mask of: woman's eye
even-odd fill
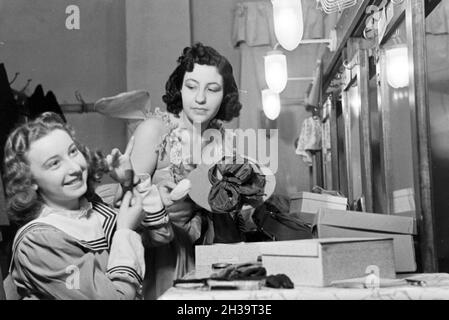
[[[212,92],[218,92],[221,90],[218,88],[209,88],[208,90]]]
[[[48,164],[49,168],[53,169],[58,167],[60,163],[60,161],[58,160],[54,160],[52,161]]]
[[[72,148],[74,149],[71,149],[69,153],[73,156],[73,155],[77,155],[79,151],[77,148]]]

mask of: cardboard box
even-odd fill
[[[318,238],[339,237],[389,237],[393,238],[393,242],[395,258],[395,268],[397,272],[416,272],[416,266],[414,244],[412,235],[417,233],[414,218],[381,214],[367,213],[326,209],[321,209],[318,214],[314,224],[314,228],[317,233]]]
[[[197,268],[200,266],[210,266],[214,263],[244,263],[257,261],[257,258],[261,255],[260,246],[263,242],[249,242],[243,243],[227,244],[199,245],[195,246],[195,264]]]
[[[330,285],[332,281],[354,278],[365,277],[374,266],[378,268],[380,277],[395,278],[393,245],[392,238],[328,238],[326,239],[294,240],[290,241],[266,242],[261,246],[262,256],[262,263],[268,274],[286,274],[296,285],[321,287]]]
[[[393,191],[393,211],[396,213],[406,212],[409,211],[415,211],[415,205],[414,192],[412,188],[407,188],[405,189],[401,189]]]
[[[325,208],[341,210],[345,210],[347,207],[347,198],[315,193],[307,192],[298,192],[290,195],[290,213],[299,213],[300,218],[305,222],[311,224],[314,222],[316,214],[320,208]]]

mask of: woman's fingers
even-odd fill
[[[177,184],[172,181],[168,180],[164,180],[159,183],[158,182],[158,187],[161,188],[163,188],[170,192],[175,188]]]
[[[172,201],[170,196],[171,190],[175,188],[176,184],[171,181],[167,181],[169,180],[165,181],[164,181],[158,184],[158,189],[164,206],[169,206],[173,204],[173,201]]]
[[[187,195],[190,190],[191,186],[191,184],[190,180],[186,179],[183,179],[173,188],[170,194],[171,199],[174,201],[178,201],[184,199]]]
[[[122,155],[119,149],[115,148],[114,148],[111,153],[112,157],[112,164],[114,167],[119,165],[119,160],[121,155]]]
[[[124,209],[128,208],[130,205],[130,204],[132,197],[132,193],[129,191],[127,191],[124,196],[121,200],[120,210]]]
[[[109,170],[112,170],[112,155],[110,154],[106,156],[106,160],[108,167]]]
[[[140,193],[141,192],[139,192],[135,189],[133,189],[133,200],[135,200],[135,201],[134,205],[138,206],[142,206],[142,203],[143,199]]]

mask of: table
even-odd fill
[[[293,289],[276,289],[264,287],[258,290],[217,290],[191,289],[172,287],[159,297],[159,300],[374,300],[418,300],[449,299],[449,273],[426,273],[424,274],[413,274],[414,279],[418,279],[426,282],[426,286],[415,286],[409,285],[381,288],[343,288],[327,287],[321,288],[297,286]],[[198,278],[207,277],[212,273],[211,269],[205,267],[191,272],[184,278]],[[397,275],[398,278],[412,276],[411,275]]]

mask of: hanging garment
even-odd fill
[[[300,155],[305,163],[309,166],[312,166],[312,156],[311,151],[321,150],[322,146],[322,137],[321,120],[317,117],[309,117],[304,120],[300,134],[296,150],[296,154]]]
[[[29,99],[28,102],[27,106],[29,111],[29,117],[30,119],[34,119],[38,117],[41,113],[45,112],[45,97],[43,89],[41,85],[39,84],[35,89],[33,93]]]
[[[3,62],[0,65],[0,159],[3,159],[4,151],[4,146],[8,135],[19,121],[19,111],[16,105],[14,98],[13,93],[10,87],[6,71]]]
[[[0,65],[0,156],[1,162],[3,162],[4,152],[4,147],[9,134],[17,124],[19,121],[19,109],[14,98],[14,96],[10,86],[6,71],[3,62]],[[3,166],[0,166],[0,268],[2,269],[7,267],[6,262],[5,264],[6,259],[2,254],[7,251],[8,240],[3,231],[7,231],[6,227],[9,223],[6,211],[5,195],[2,180]],[[0,287],[0,291],[4,289]],[[1,291],[0,296],[3,295]]]
[[[45,96],[45,106],[47,110],[45,111],[50,111],[55,113],[58,114],[65,123],[67,122],[65,117],[59,104],[57,101],[56,97],[52,91],[48,91],[46,95]]]
[[[30,119],[31,120],[36,118],[40,115],[45,112],[53,112],[59,115],[64,122],[67,122],[65,117],[59,104],[53,92],[49,90],[46,95],[41,84],[39,84],[35,89],[32,95],[28,99],[26,105],[27,113]]]

